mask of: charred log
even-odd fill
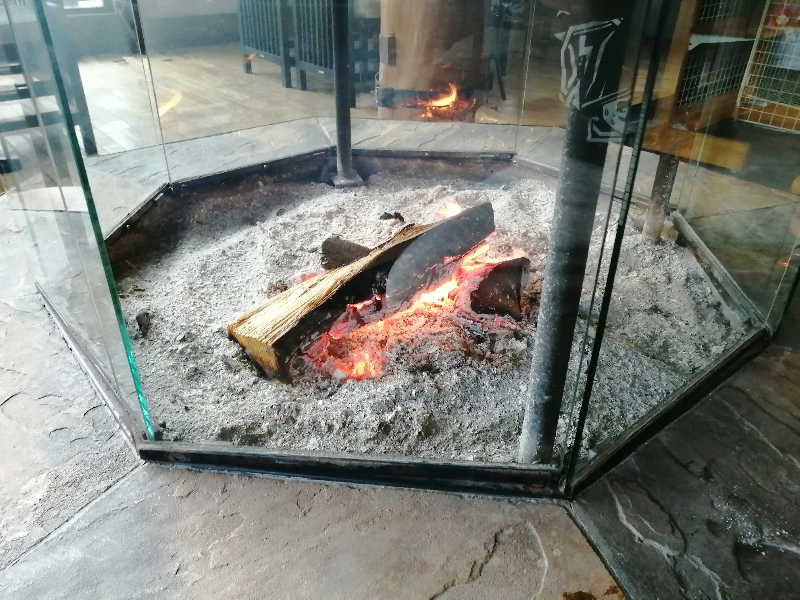
[[[527,258],[521,257],[499,263],[488,273],[471,295],[471,308],[477,313],[486,313],[508,315],[518,320],[523,317],[522,294],[530,268],[530,262]]]
[[[387,278],[386,293],[386,305],[392,309],[397,308],[421,290],[435,283],[437,268],[451,258],[462,256],[482,241],[495,230],[493,209],[490,203],[483,203],[460,213],[439,223],[429,231],[412,242],[394,263]]]
[[[397,220],[404,223],[405,220],[401,213],[397,212],[383,212],[379,217],[379,219],[384,220]]]
[[[321,246],[321,263],[322,267],[329,270],[349,264],[365,256],[370,253],[370,248],[361,245],[347,240],[337,236],[332,236],[324,240]]]

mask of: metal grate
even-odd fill
[[[296,0],[295,5],[297,28],[297,50],[298,60],[311,66],[329,70],[333,69],[332,9],[331,0]]]
[[[742,87],[737,108],[737,118],[792,131],[800,131],[800,0],[770,1],[765,11],[755,48],[749,63],[745,82]]]
[[[696,21],[701,22],[707,22],[740,17],[746,17],[749,9],[748,3],[744,0],[701,0],[698,4]]]
[[[282,0],[240,0],[240,6],[242,43],[245,47],[253,49],[278,58],[281,54],[281,27],[279,3]]]
[[[685,105],[703,101],[708,98],[723,95],[739,89],[746,70],[752,47],[751,41],[718,44],[702,44],[689,52],[684,69],[678,96],[678,105]]]

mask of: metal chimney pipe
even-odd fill
[[[350,111],[352,96],[351,64],[349,54],[350,45],[349,32],[349,17],[348,0],[333,0],[332,6],[334,65],[334,76],[336,111],[337,156],[337,173],[333,179],[334,187],[355,187],[363,184],[362,178],[354,171],[352,163],[351,132],[351,122]]]

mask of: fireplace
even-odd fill
[[[363,188],[335,189],[321,179],[327,161],[323,154],[276,167],[273,175],[241,175],[224,184],[202,183],[163,198],[110,247],[141,376],[148,384],[148,402],[164,440],[185,443],[209,440],[276,451],[399,457],[505,465],[515,462],[536,339],[540,298],[558,186],[556,175],[504,159],[416,158],[358,155],[354,167],[367,178]],[[666,392],[702,361],[710,343],[720,347],[743,326],[725,306],[690,250],[674,246],[654,247],[631,228],[625,243],[631,257],[621,263],[618,278],[626,300],[614,314],[614,330],[595,383],[605,411],[589,415],[584,454],[656,405]],[[602,259],[604,227],[598,226],[592,236],[569,378],[584,376],[579,361],[588,351],[581,333],[596,326],[598,312],[590,307],[595,274]],[[570,414],[566,407],[559,416],[557,445],[567,442]],[[652,341],[668,323],[674,331],[659,345]],[[690,316],[698,323],[691,331],[676,325]],[[148,314],[146,329],[136,323],[141,314]],[[603,203],[598,219],[613,205]]]
[[[389,368],[390,357],[396,357],[396,368],[435,369],[431,353],[461,350],[466,355],[491,361],[502,359],[502,338],[523,336],[522,320],[529,322],[534,306],[535,286],[528,287],[530,260],[495,228],[493,206],[488,202],[464,209],[452,198],[437,212],[452,215],[429,225],[404,224],[392,237],[371,249],[333,235],[320,243],[321,265],[332,267],[328,272],[303,278],[301,282],[241,314],[228,327],[228,332],[270,376],[281,376],[291,380],[321,374],[340,381],[380,377]],[[402,223],[406,220],[399,211],[384,212],[380,217]]]
[[[671,8],[666,3],[537,3],[521,0],[322,0],[302,5],[313,12],[292,15],[293,2],[247,2],[246,28],[267,25],[281,69],[255,61],[242,73],[240,46],[152,49],[147,57],[80,63],[99,156],[84,155],[57,65],[51,64],[42,16],[6,2],[10,16],[26,25],[21,64],[41,67],[19,101],[47,95],[45,119],[29,134],[2,135],[17,182],[4,180],[3,203],[31,233],[39,290],[70,345],[142,457],[359,481],[556,496],[575,481],[586,482],[696,400],[762,342],[794,288],[797,221],[783,193],[739,177],[740,173],[706,168],[686,147],[744,149],[708,134],[670,129],[670,143],[651,153],[644,133],[649,119],[670,107],[653,105],[659,70],[660,12]],[[97,108],[106,74],[145,74],[143,104],[127,129]],[[745,234],[729,244],[729,206],[746,207],[755,197],[759,223],[777,215],[756,246]],[[119,149],[149,113],[166,142]],[[317,73],[295,53],[311,46],[327,67]],[[195,75],[206,67],[221,84],[203,87]],[[121,101],[132,95],[121,86],[113,96]],[[723,252],[743,247],[734,261]],[[295,69],[301,84],[287,88]]]

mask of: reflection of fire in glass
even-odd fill
[[[474,98],[466,98],[459,95],[458,87],[453,83],[448,83],[448,92],[442,94],[429,99],[423,99],[415,98],[406,103],[406,107],[417,107],[421,109],[419,117],[425,120],[464,120],[467,115],[471,114],[471,109],[475,108],[476,102]]]

